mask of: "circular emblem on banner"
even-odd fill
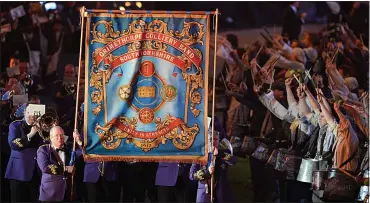
[[[154,119],[154,111],[152,109],[148,108],[144,108],[139,111],[139,118],[142,123],[147,124],[151,123]]]
[[[171,85],[165,85],[161,90],[161,96],[163,100],[167,101],[171,101],[175,99],[177,95],[177,91],[175,87]]]
[[[141,65],[139,70],[141,75],[145,77],[149,77],[153,76],[155,72],[155,68],[154,64],[150,61],[144,61]]]
[[[126,100],[131,96],[131,87],[128,85],[125,85],[121,86],[118,90],[118,95],[120,98],[120,99],[125,101]]]

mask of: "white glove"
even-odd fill
[[[38,131],[36,127],[34,125],[31,129],[31,130],[27,135],[28,140],[30,141],[33,136],[35,136]]]
[[[209,173],[212,175],[214,173],[215,169],[216,168],[212,165],[210,165],[208,169]]]

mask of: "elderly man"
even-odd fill
[[[9,126],[8,142],[11,149],[11,155],[6,169],[5,178],[10,180],[11,201],[14,202],[33,201],[37,201],[37,186],[39,183],[39,178],[36,165],[36,152],[42,139],[38,135],[36,127],[32,127],[35,120],[35,117],[31,114],[31,110],[27,104],[23,120],[19,120],[12,122]]]
[[[67,201],[70,193],[71,176],[74,172],[75,169],[74,166],[68,166],[71,156],[71,147],[68,147],[65,143],[66,137],[62,128],[58,126],[54,126],[50,131],[50,144],[42,145],[37,151],[37,161],[38,165],[42,172],[42,175],[39,200],[44,202],[59,201]]]

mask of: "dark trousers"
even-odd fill
[[[1,174],[1,185],[0,183],[1,191],[1,202],[9,202],[11,201],[10,196],[10,182],[9,180],[4,178],[6,169],[8,162],[10,154],[2,152],[1,157],[1,165],[2,169]],[[5,136],[3,133],[2,136]],[[1,141],[3,141],[2,139]],[[1,146],[3,146],[2,144]]]
[[[119,202],[120,191],[119,188],[118,182],[114,181],[108,181],[106,180],[102,177],[100,177],[98,181],[95,183],[85,183],[87,192],[87,196],[88,202]]]
[[[168,202],[188,202],[188,192],[183,180],[181,176],[178,177],[178,178],[175,186],[158,186],[158,198],[159,202],[163,203]]]
[[[11,202],[34,202],[38,201],[39,183],[39,179],[38,177],[34,175],[34,177],[29,181],[10,180],[10,186]]]
[[[145,202],[146,196],[145,186],[142,181],[128,180],[126,181],[122,184],[123,192],[123,202]]]
[[[158,163],[142,163],[144,168],[145,168],[145,172],[140,175],[144,178],[142,178],[145,189],[147,191],[147,195],[151,202],[158,202],[158,195],[157,186],[155,185],[156,173],[158,167]]]
[[[276,180],[272,179],[271,174],[269,174],[266,167],[265,168],[265,163],[262,162],[252,157],[250,157],[251,179],[252,179],[253,189],[253,202],[268,202],[272,201],[276,198],[278,189],[277,186]]]

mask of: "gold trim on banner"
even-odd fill
[[[159,162],[176,163],[180,163],[178,162],[191,164],[193,163],[205,165],[207,162],[208,157],[206,156],[201,157],[199,156],[182,156],[184,155],[178,156],[174,155],[168,156],[137,156],[129,156],[111,155],[107,155],[87,154],[83,154],[85,162],[86,160],[94,162],[106,161],[110,162],[111,161],[127,161],[148,162]]]
[[[193,18],[202,19],[206,18],[206,15],[196,14],[149,14],[145,13],[139,14],[133,14],[115,13],[110,14],[106,13],[88,13],[87,16],[90,17],[108,17],[117,18],[121,17],[130,18],[142,18],[146,17],[161,18],[159,17],[168,18]]]
[[[97,124],[95,128],[95,132],[99,137],[102,141],[102,145],[105,149],[112,150],[118,148],[121,143],[122,139],[126,139],[127,144],[133,143],[144,152],[148,152],[154,148],[158,148],[160,143],[165,144],[167,140],[172,140],[173,145],[180,150],[185,150],[190,148],[193,144],[196,137],[200,130],[197,123],[193,127],[189,127],[184,123],[178,123],[179,125],[172,129],[168,130],[168,133],[163,136],[158,136],[154,138],[146,139],[141,139],[131,134],[130,129],[135,130],[137,126],[138,119],[134,117],[131,119],[124,116],[121,116],[118,121],[129,128],[128,130],[124,130],[117,127],[113,130],[113,126],[115,126],[115,123],[110,123],[104,126]],[[155,121],[157,131],[163,130],[167,128],[179,118],[175,117],[168,114],[162,122],[160,118],[156,118]],[[150,134],[155,134],[153,133],[147,133]]]
[[[163,15],[168,14],[183,14],[181,15],[197,14],[203,16],[208,15],[212,15],[216,13],[216,11],[190,11],[190,13],[187,11],[171,11],[155,10],[151,11],[143,10],[123,10],[125,11],[119,10],[113,10],[95,9],[88,9],[86,13],[103,13],[105,14],[109,13],[130,14],[128,13],[135,14],[159,14]]]
[[[205,94],[204,123],[207,123],[208,109],[208,77],[209,37],[209,28],[210,20],[209,15],[189,14],[117,14],[87,13],[85,47],[85,72],[90,74],[85,75],[85,95],[85,111],[84,118],[87,122],[88,116],[88,111],[92,110],[95,116],[101,112],[103,103],[103,76],[107,84],[113,72],[109,67],[104,73],[96,67],[98,65],[94,58],[96,50],[92,53],[92,64],[90,64],[89,52],[90,36],[91,32],[93,38],[90,43],[100,43],[107,44],[124,35],[135,33],[150,32],[154,32],[163,34],[174,37],[188,46],[198,43],[203,45],[202,37],[206,34],[206,40],[205,76],[201,67],[197,67],[184,53],[178,57],[183,60],[186,64],[190,63],[187,69],[182,70],[182,74],[189,88],[186,93],[186,97],[191,101],[190,110],[195,117],[199,116],[200,110],[195,107],[200,104],[203,99],[198,89],[204,89]],[[176,148],[185,150],[191,147],[200,129],[196,123],[193,127],[189,127],[183,124],[173,130],[165,136],[160,139],[130,139],[128,134],[125,134],[117,128],[111,126],[107,126],[107,117],[104,125],[98,125],[94,127],[102,142],[103,148],[112,149],[116,148],[121,144],[121,140],[126,137],[126,142],[131,142],[140,147],[144,151],[149,151],[167,140],[171,140]],[[188,22],[184,22],[184,28],[181,30],[172,30],[168,28],[168,24],[160,20],[156,19],[149,23],[139,20],[131,22],[127,30],[113,30],[112,21],[100,21],[92,26],[93,30],[90,32],[91,20],[93,16],[106,17],[161,17],[184,18],[206,18],[207,28],[206,33],[203,25],[196,21]],[[112,160],[119,160],[164,161],[175,162],[181,160],[184,162],[192,162],[197,159],[195,162],[205,164],[207,161],[208,137],[208,128],[205,124],[205,156],[200,158],[199,156],[162,156],[150,158],[147,156],[122,156],[84,155],[86,159],[107,161]],[[145,50],[157,50],[166,51],[168,45],[163,42],[147,40],[140,42],[131,42],[128,46],[130,51]],[[116,57],[109,53],[102,62],[109,65]],[[87,132],[88,128],[86,121],[84,125],[84,153],[87,146]],[[204,60],[202,54],[198,49],[188,47],[200,58],[201,62]],[[100,32],[95,29],[100,24],[104,25],[106,32]],[[187,72],[191,66],[195,67],[196,73],[187,73]],[[193,26],[197,26],[199,31],[193,32],[191,31]],[[89,108],[89,101],[94,104],[94,108]],[[89,96],[89,88],[94,88],[94,89]],[[157,125],[160,118],[154,118]],[[186,113],[189,107],[185,108]]]
[[[182,42],[188,46],[198,43],[203,44],[202,39],[205,33],[204,31],[204,26],[197,22],[184,22],[184,27],[182,31],[177,31],[169,30],[166,22],[156,19],[149,23],[147,23],[140,19],[130,23],[127,30],[119,31],[114,31],[112,25],[112,21],[104,21],[102,20],[93,25],[93,31],[91,32],[93,36],[91,43],[97,42],[106,44],[121,36],[135,33],[152,32],[164,34],[171,36],[175,35]],[[197,90],[204,87],[203,72],[201,67],[194,66],[197,68],[197,72],[189,74],[185,68],[182,74],[188,86],[186,94],[186,98],[191,100],[190,109],[195,117],[199,116],[200,110],[195,107],[199,105],[203,99],[201,94]],[[105,82],[108,83],[113,70],[109,69],[104,73],[96,67],[100,64],[93,60],[93,67],[91,71],[90,87],[95,87],[96,90],[90,95],[93,103],[98,105],[92,110],[95,116],[102,110],[102,102],[104,98],[103,91],[103,76],[105,75]],[[146,50],[145,48],[152,49],[149,45],[145,46],[144,42],[132,42],[132,43],[128,45],[130,51],[135,51],[139,49]],[[168,47],[162,42],[154,41],[153,49],[163,50]],[[106,32],[100,32],[96,30],[97,26],[103,24]],[[190,29],[192,26],[196,26],[200,29],[195,33],[191,33]],[[194,48],[193,51],[203,60],[202,54],[199,50]],[[107,58],[108,62],[113,62],[114,56],[110,53]],[[191,61],[185,55],[178,56],[185,61]],[[185,110],[185,114],[187,116],[188,106],[186,103]],[[100,50],[98,49],[93,52],[93,58],[97,53]],[[187,67],[191,69],[191,66]],[[140,45],[143,43],[144,46]]]
[[[206,55],[205,74],[205,95],[204,93],[205,98],[204,123],[205,132],[204,134],[205,140],[205,145],[204,154],[208,155],[208,150],[209,144],[208,139],[209,141],[208,135],[208,131],[209,131],[207,123],[208,123],[208,107],[209,89],[208,84],[209,86],[209,79],[208,81],[209,75],[209,59],[210,31],[210,17],[211,16],[207,15],[207,30],[208,32],[206,34],[206,44],[209,46],[206,46]]]
[[[88,117],[89,105],[89,97],[88,93],[89,87],[89,74],[88,76],[89,70],[89,44],[90,24],[90,20],[92,19],[86,16],[86,24],[85,43],[85,87],[84,106],[84,120],[83,124],[84,134],[84,147],[83,151],[85,152],[85,149],[87,146],[88,139],[87,138],[88,131],[87,126]]]

